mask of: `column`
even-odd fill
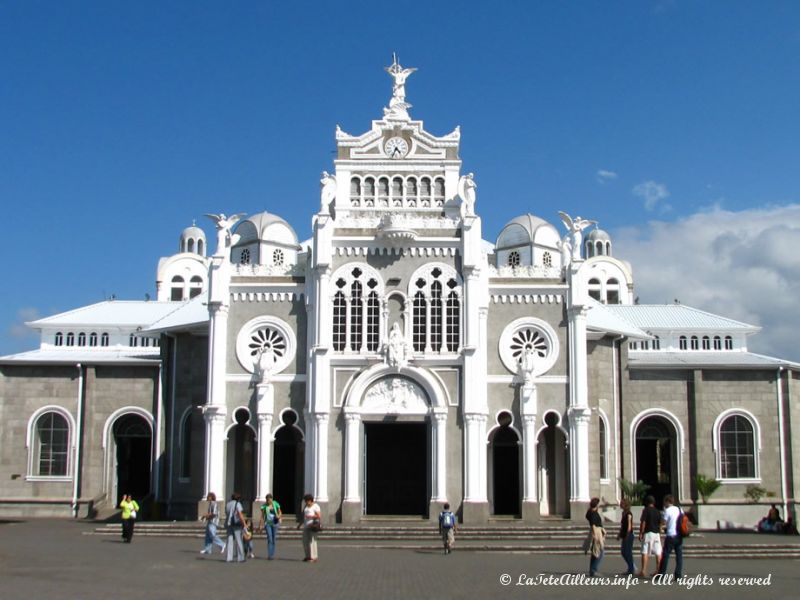
[[[345,467],[345,485],[344,502],[360,502],[360,467],[361,415],[357,413],[346,413],[345,418],[346,425],[345,432],[345,450],[346,454]]]
[[[568,412],[570,427],[569,451],[570,455],[570,502],[590,502],[589,483],[589,460],[588,425],[591,413],[588,404],[588,397],[586,335],[586,321],[587,307],[581,304],[569,308],[570,364],[570,406]],[[577,278],[570,278],[573,282]]]
[[[329,413],[314,413],[316,434],[315,437],[315,453],[316,487],[314,495],[316,501],[323,502],[328,502],[328,431]]]
[[[209,492],[213,492],[220,498],[224,498],[225,491],[224,486],[224,453],[225,423],[227,412],[226,406],[212,405],[207,405],[202,409],[206,426],[205,471],[205,497]]]
[[[523,415],[523,480],[524,487],[523,494],[523,502],[529,502],[533,503],[538,502],[537,487],[537,450],[536,427],[536,415]]]
[[[443,502],[447,501],[447,482],[446,451],[447,447],[446,440],[447,409],[438,409],[433,414],[434,426],[433,430],[434,440],[434,463],[432,488],[434,496],[432,501],[439,502]]]
[[[589,482],[589,442],[588,429],[592,411],[587,407],[570,408],[568,412],[570,425],[570,467],[571,479],[570,502],[590,502]]]
[[[465,419],[466,426],[465,431],[466,440],[465,465],[465,502],[488,502],[486,490],[486,460],[485,429],[487,418],[484,414],[466,414]]]

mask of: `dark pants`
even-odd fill
[[[122,536],[124,541],[130,543],[133,536],[135,519],[131,518],[122,520]]]
[[[679,536],[668,536],[665,538],[659,570],[659,574],[665,574],[667,570],[669,557],[674,548],[675,553],[676,565],[674,575],[676,579],[682,577],[683,565],[683,539]]]
[[[604,555],[604,551],[601,551],[599,556],[595,557],[594,555],[590,553],[590,576],[595,576],[596,575]]]
[[[635,566],[633,556],[633,546],[635,537],[632,531],[626,537],[621,540],[621,554],[627,565],[627,574],[635,574]]]

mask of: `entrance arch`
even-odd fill
[[[152,441],[152,431],[150,423],[141,415],[133,413],[128,413],[119,417],[113,422],[112,429],[114,463],[115,501],[117,507],[124,494],[129,494],[139,502],[150,494],[151,487]]]
[[[537,438],[538,442],[538,455],[540,515],[569,516],[569,466],[567,440],[567,435],[561,425],[561,416],[554,412],[548,412],[544,418],[545,426],[541,429]]]
[[[227,465],[228,498],[235,491],[241,494],[243,508],[249,513],[256,492],[257,444],[256,433],[249,424],[250,414],[246,408],[238,408],[234,414],[235,424],[228,429],[227,440]]]
[[[304,479],[304,445],[302,432],[296,425],[298,418],[296,413],[292,410],[286,410],[281,415],[282,425],[275,431],[274,438],[273,469],[273,483],[271,492],[286,514],[299,514],[301,507],[302,488]]]
[[[678,431],[670,419],[660,414],[654,414],[644,417],[635,424],[634,446],[636,479],[641,481],[650,486],[648,494],[654,496],[658,508],[662,507],[663,499],[666,495],[671,494],[679,498],[678,484],[679,480],[679,446]]]
[[[498,415],[497,421],[498,426],[490,432],[489,463],[491,469],[492,489],[492,509],[494,515],[508,515],[517,516],[521,515],[520,475],[521,471],[520,450],[520,437],[512,426],[512,415],[505,411]]]

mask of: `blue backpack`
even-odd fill
[[[455,521],[455,517],[453,513],[449,511],[443,511],[440,515],[440,522],[442,527],[446,529],[453,528]]]

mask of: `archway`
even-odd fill
[[[636,458],[636,479],[641,481],[650,486],[648,493],[654,496],[657,507],[661,508],[664,496],[671,494],[677,497],[677,466],[678,462],[677,451],[678,446],[676,429],[666,417],[653,415],[646,418],[640,422],[636,428],[635,438]]]
[[[128,413],[121,416],[114,422],[112,429],[115,449],[116,501],[115,506],[119,504],[124,494],[129,494],[139,502],[149,495],[151,487],[151,466],[152,434],[150,426],[146,419],[137,414]]]
[[[560,425],[560,418],[555,412],[546,413],[544,420],[545,424],[538,437],[538,456],[540,507],[540,514],[565,516],[569,515],[569,464],[567,450],[567,438]]]
[[[521,514],[520,475],[520,438],[511,426],[512,418],[508,412],[503,412],[498,417],[498,426],[492,433],[490,441],[490,457],[492,473],[492,501],[493,515],[512,515],[516,516]]]
[[[236,409],[234,416],[236,424],[229,429],[227,447],[228,495],[235,491],[241,494],[243,507],[249,512],[256,493],[256,470],[257,444],[255,432],[249,424],[250,414],[245,408]]]
[[[274,437],[273,482],[272,495],[281,504],[283,512],[287,514],[299,514],[301,507],[302,488],[304,477],[304,445],[301,432],[295,425],[297,421],[297,414],[291,410],[286,410],[281,418],[283,424],[276,432]]]

